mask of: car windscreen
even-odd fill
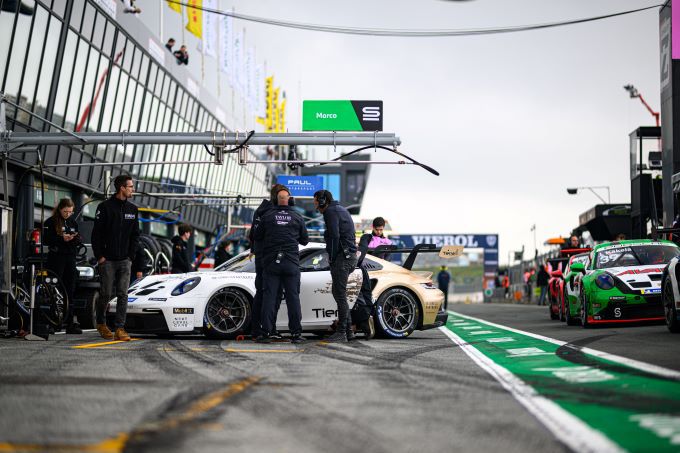
[[[255,273],[255,256],[250,257],[249,252],[245,252],[235,257],[216,268],[215,271],[219,272],[221,271],[240,272],[251,273]]]
[[[680,255],[680,249],[676,246],[668,244],[630,244],[617,247],[608,248],[598,251],[596,258],[596,269],[603,269],[616,267],[650,265],[658,264],[665,265],[673,258]]]

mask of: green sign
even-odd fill
[[[303,104],[303,131],[381,131],[383,122],[383,101],[324,100],[305,100]]]

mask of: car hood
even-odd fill
[[[623,282],[625,286],[634,291],[639,291],[653,289],[659,289],[661,286],[661,278],[666,265],[663,264],[659,265],[633,266],[609,268],[603,270]]]

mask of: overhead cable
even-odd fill
[[[198,9],[205,12],[224,16],[228,16],[241,20],[275,26],[312,31],[343,34],[370,36],[419,38],[486,35],[537,30],[597,21],[632,14],[664,6],[659,4],[636,9],[585,18],[538,24],[470,29],[402,29],[368,28],[334,26],[279,20],[242,14],[231,11],[226,11],[192,5],[178,0],[167,0],[168,3],[182,5],[188,8]]]

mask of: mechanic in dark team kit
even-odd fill
[[[255,341],[266,343],[271,341],[269,334],[274,330],[277,314],[277,300],[280,288],[284,289],[288,315],[289,327],[292,343],[303,343],[301,321],[301,309],[299,296],[300,286],[299,251],[298,245],[306,245],[309,241],[308,233],[303,218],[289,206],[290,192],[284,187],[277,192],[277,198],[278,206],[266,212],[260,221],[254,233],[255,243],[263,241],[263,248],[261,256],[256,257],[256,262],[262,259],[263,269],[262,287],[263,291],[261,323],[262,331]]]
[[[114,185],[116,192],[113,196],[99,204],[97,208],[92,236],[92,247],[94,255],[97,258],[101,280],[100,296],[96,308],[96,317],[97,329],[102,338],[129,341],[130,337],[124,329],[128,302],[127,291],[130,282],[131,264],[135,256],[140,234],[137,207],[132,203],[128,201],[134,194],[134,184],[132,178],[127,175],[119,175],[114,180]],[[114,293],[117,298],[115,322],[115,336],[106,325],[105,312],[106,308]]]
[[[255,233],[260,226],[262,219],[267,212],[272,209],[278,204],[277,195],[280,190],[286,190],[285,186],[279,184],[275,184],[270,191],[270,199],[263,199],[253,215],[253,220],[249,236],[249,241],[251,245],[251,255],[255,255],[255,268],[256,272],[255,283],[255,294],[253,299],[251,323],[251,335],[253,339],[256,339],[264,334],[262,327],[262,309],[263,289],[262,285],[264,256],[264,240],[256,240]],[[267,332],[270,336],[273,332]],[[276,309],[278,312],[278,303]],[[278,331],[275,336],[278,337]],[[274,332],[276,330],[274,325]]]
[[[324,215],[325,228],[324,237],[330,265],[332,284],[332,293],[338,308],[338,320],[336,332],[326,340],[333,342],[346,342],[355,338],[352,329],[349,307],[347,300],[347,285],[349,276],[355,268],[357,263],[354,223],[347,209],[334,200],[331,193],[326,190],[319,190],[314,195],[315,207]]]
[[[189,252],[189,248],[187,243],[192,233],[192,227],[184,223],[178,225],[178,234],[171,239],[173,245],[172,256],[172,262],[171,271],[173,274],[180,273],[186,273],[194,271],[192,264],[191,263],[194,255]]]

